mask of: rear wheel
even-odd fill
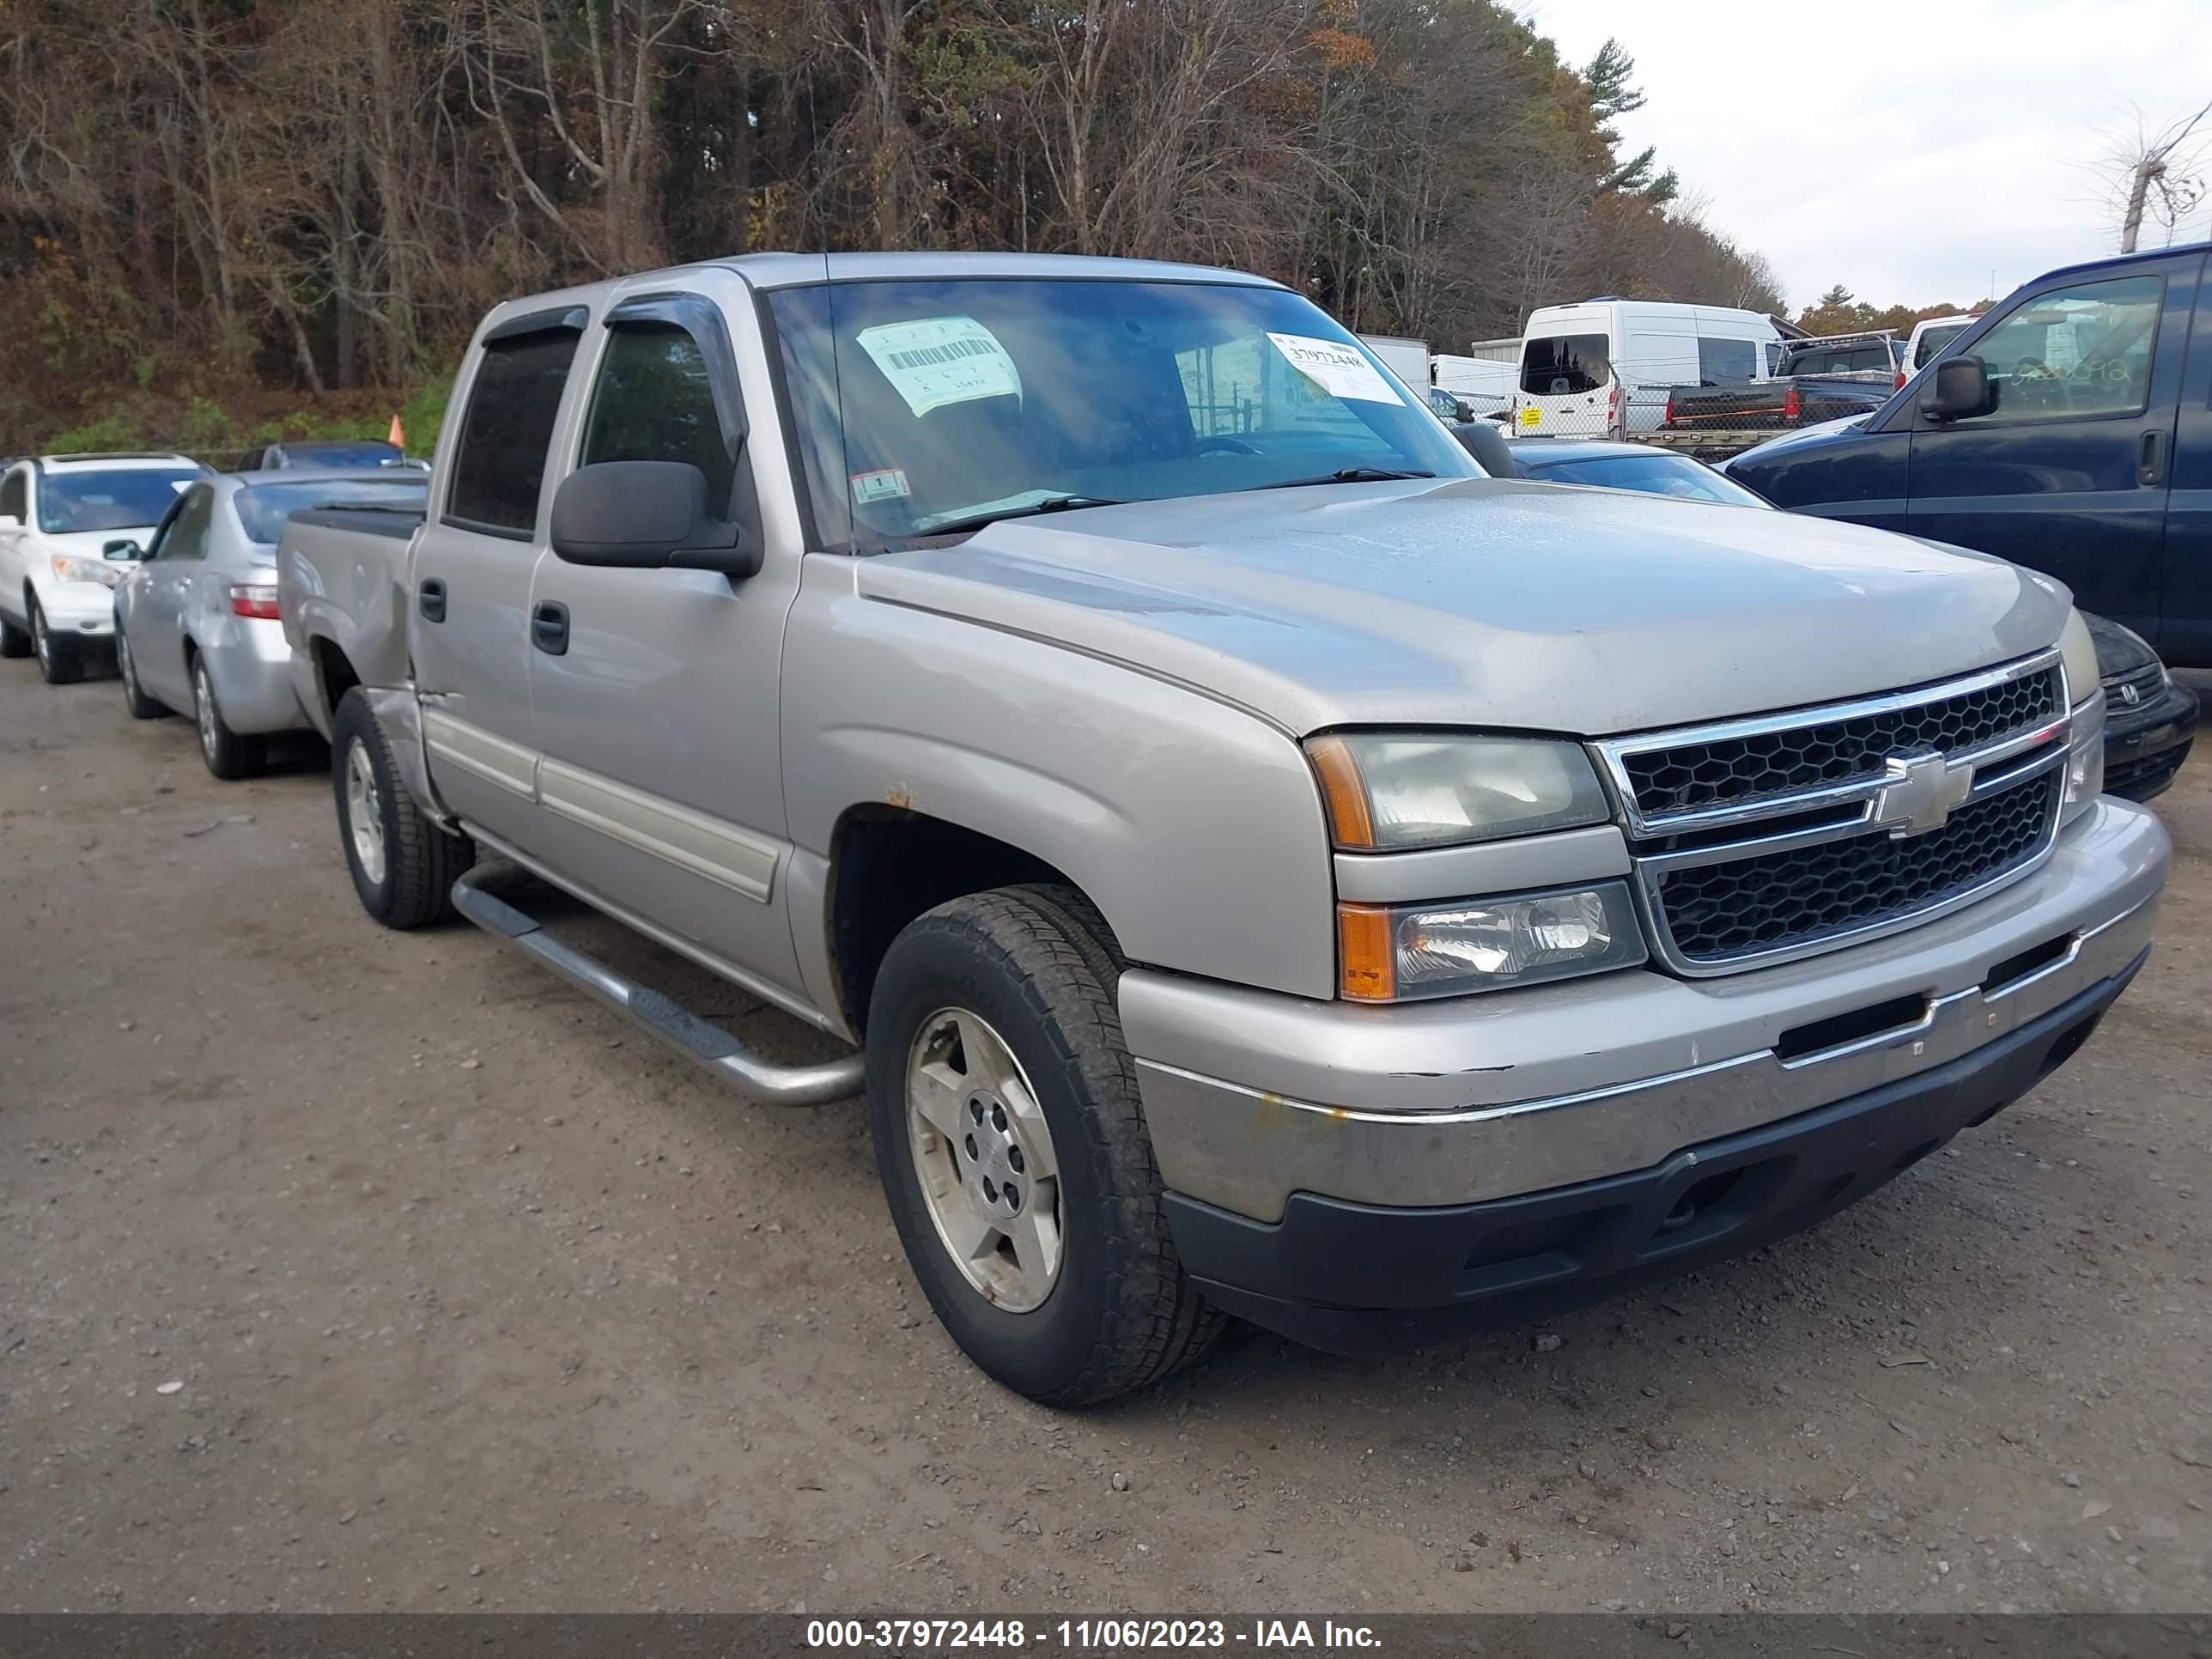
[[[341,842],[360,901],[371,916],[386,927],[402,930],[420,927],[450,915],[452,884],[474,862],[475,850],[468,838],[445,830],[424,812],[403,782],[366,695],[356,687],[344,694],[334,716],[331,737],[332,780]]]
[[[258,737],[244,737],[234,732],[223,719],[214,692],[204,657],[195,655],[191,663],[194,715],[203,757],[210,773],[218,779],[234,781],[252,775],[261,770],[266,746]]]
[[[118,668],[123,687],[127,712],[134,718],[143,720],[155,718],[169,712],[165,705],[146,693],[140,684],[126,632],[118,625],[115,636]]]
[[[1161,1206],[1162,1192],[1116,1009],[1119,952],[1097,913],[1071,888],[1007,888],[950,902],[909,925],[892,944],[874,985],[867,1030],[868,1109],[881,1177],[908,1258],[941,1322],[978,1366],[1008,1387],[1050,1405],[1091,1404],[1147,1385],[1204,1352],[1224,1323],[1182,1272]]]
[[[29,601],[29,620],[33,648],[45,681],[50,684],[70,684],[82,679],[85,666],[76,641],[52,635],[41,607],[34,596]]]

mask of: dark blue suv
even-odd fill
[[[2026,284],[1959,337],[1907,386],[1868,417],[1784,437],[1735,458],[1727,473],[1784,507],[1862,522],[1989,552],[2059,577],[2084,608],[2114,618],[2152,641],[2169,662],[2212,667],[2212,291],[2204,244],[2063,268]]]

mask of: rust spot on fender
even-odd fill
[[[911,810],[913,803],[912,794],[908,787],[902,783],[892,787],[887,793],[884,799],[887,805],[897,810]]]

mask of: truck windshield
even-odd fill
[[[420,476],[409,479],[387,481],[380,479],[329,479],[258,485],[239,489],[232,501],[246,538],[256,544],[274,544],[281,538],[284,525],[291,514],[312,507],[337,506],[355,507],[368,506],[422,513],[427,499],[426,483]]]
[[[1244,285],[1163,282],[961,278],[853,282],[776,291],[769,298],[817,546],[890,545],[1055,508],[1198,495],[1374,476],[1481,477],[1480,471],[1430,412],[1415,405],[1364,348],[1309,302],[1285,290]]]
[[[44,533],[53,534],[149,527],[156,525],[186,484],[204,474],[196,468],[166,469],[142,467],[106,471],[48,471],[39,482],[38,501],[40,526]]]

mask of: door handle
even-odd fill
[[[418,589],[418,610],[424,619],[434,623],[443,623],[447,610],[447,586],[443,579],[431,578],[422,580]]]
[[[539,650],[548,654],[558,656],[565,653],[568,647],[569,613],[566,605],[556,602],[541,602],[533,608],[531,623],[532,644]]]
[[[2163,472],[2164,434],[2157,430],[2142,433],[2139,451],[2138,483],[2143,485],[2154,485],[2161,482]]]

